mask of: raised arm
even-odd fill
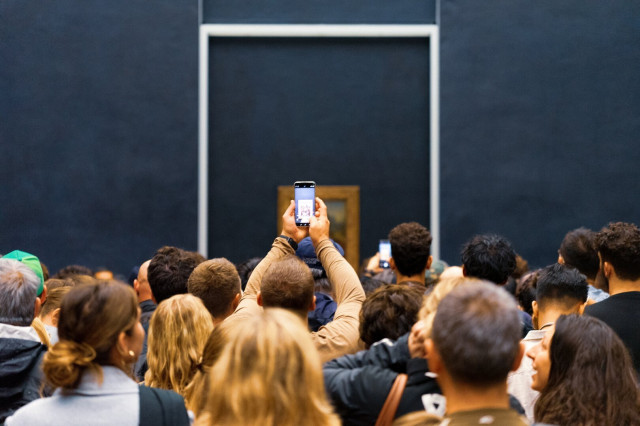
[[[280,236],[275,239],[270,250],[260,263],[256,267],[252,273],[247,284],[244,294],[235,312],[229,318],[255,313],[260,309],[257,303],[257,295],[260,290],[260,284],[265,273],[269,267],[274,261],[283,257],[289,254],[295,254],[295,250],[288,241],[288,238],[292,239],[296,244],[308,235],[308,228],[298,228],[295,223],[295,202],[292,200],[289,206],[283,215],[283,228]]]
[[[312,336],[324,362],[342,355],[356,352],[359,348],[359,311],[365,295],[356,272],[334,246],[329,237],[329,231],[330,225],[327,214],[327,207],[321,199],[317,197],[317,217],[312,217],[310,221],[309,234],[316,250],[317,257],[321,262],[333,287],[337,305],[333,321],[322,327]]]

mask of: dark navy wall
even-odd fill
[[[53,2],[2,0],[0,9],[0,254],[17,248],[37,254],[53,271],[71,263],[110,267],[122,274],[149,257],[164,243],[194,249],[197,245],[197,72],[198,2],[122,0],[107,1],[83,0],[61,0]]]
[[[0,253],[17,248],[37,253],[54,270],[71,262],[110,267],[121,273],[150,256],[162,244],[172,244],[195,250],[197,230],[197,150],[198,2],[61,0],[54,2],[3,0],[0,4]],[[460,245],[474,233],[490,231],[504,233],[531,264],[542,265],[554,261],[558,244],[567,230],[583,225],[598,229],[612,219],[638,222],[640,103],[640,2],[554,1],[499,0],[488,2],[445,0],[440,2],[441,46],[441,230],[443,259],[456,264]],[[391,158],[403,152],[400,141],[389,146],[384,138],[373,138],[346,145],[325,145],[348,165],[323,158],[328,166],[313,171],[320,183],[361,185],[362,217],[361,255],[375,250],[375,240],[397,222],[412,219],[428,224],[428,195],[404,185],[407,180],[419,181],[428,189],[428,166],[407,169],[405,178],[386,174],[384,162],[370,152],[383,152]],[[205,0],[201,11],[205,22],[432,23],[436,20],[435,3],[409,0],[396,2],[266,2]],[[254,239],[212,245],[212,255],[226,254],[232,244],[250,245],[247,251],[262,253],[275,230],[276,212],[268,204],[262,212],[251,212],[258,226]],[[269,178],[274,185],[255,191],[275,206],[275,187],[303,177],[304,168],[261,167],[251,178],[259,186]],[[273,54],[260,40],[232,50],[233,41],[211,49],[212,61],[250,54]],[[212,194],[225,200],[241,196],[222,166],[212,162]],[[407,59],[404,69],[416,74],[427,65],[420,62],[429,49],[409,41],[396,47]],[[388,71],[395,69],[383,47],[366,45],[359,51],[373,68],[377,52],[384,56]],[[322,45],[323,57],[350,56],[342,43]],[[406,195],[407,205],[399,206],[378,194],[380,190]],[[259,145],[238,145],[258,161],[260,149],[278,149]],[[227,70],[214,68],[210,78],[224,85]],[[415,161],[427,153],[412,145],[406,158]],[[218,151],[221,163],[234,152],[227,146]],[[413,122],[417,129],[429,129],[426,113],[422,123]],[[369,157],[368,167],[353,162],[359,156]],[[309,76],[313,83],[336,73]],[[290,44],[283,51],[283,59],[294,50]],[[373,71],[365,76],[373,83],[377,75]],[[353,95],[367,97],[366,91],[354,90]],[[304,66],[293,58],[292,70]],[[236,85],[250,80],[237,78]]]
[[[400,221],[417,220],[428,223],[429,165],[429,45],[426,39],[270,39],[214,39],[211,43],[210,78],[210,183],[209,256],[226,256],[235,262],[264,254],[275,236],[278,213],[276,203],[278,185],[292,185],[295,180],[315,180],[318,185],[360,185],[362,243],[363,255],[375,253],[378,239],[385,238],[390,228]]]
[[[612,219],[639,222],[640,156],[640,2],[556,1],[503,0],[487,2],[463,1],[442,1],[441,16],[441,108],[442,220],[443,258],[458,263],[460,246],[474,233],[491,231],[503,234],[512,240],[517,251],[535,265],[545,265],[556,260],[558,247],[566,231],[581,226],[599,229]]]

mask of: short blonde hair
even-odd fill
[[[192,380],[201,357],[204,346],[213,328],[213,319],[201,300],[195,296],[188,294],[181,294],[168,298],[160,303],[151,318],[149,326],[147,361],[148,369],[145,375],[145,382],[147,386],[173,390],[184,396],[186,389]]]
[[[327,399],[324,387],[321,362],[308,330],[296,315],[283,309],[271,308],[243,322],[243,327],[234,328],[227,344],[208,376],[209,382],[208,394],[202,410],[196,421],[197,425],[315,425],[320,426],[340,424],[340,419],[334,412]]]
[[[447,295],[455,288],[466,283],[476,283],[483,282],[483,280],[471,277],[453,277],[442,279],[438,282],[431,293],[426,298],[418,314],[419,320],[425,324],[424,331],[426,337],[431,337],[431,331],[437,308],[442,299]]]

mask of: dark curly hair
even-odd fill
[[[589,279],[594,280],[599,270],[599,260],[595,244],[595,232],[586,228],[582,227],[569,232],[565,236],[559,248],[559,253],[562,257],[566,265],[577,269]]]
[[[367,349],[374,343],[385,338],[395,340],[410,331],[416,320],[423,301],[424,288],[413,287],[406,285],[389,284],[379,288],[365,298],[360,313],[360,337]]]
[[[516,268],[516,254],[508,240],[501,236],[493,234],[486,234],[484,235],[477,235],[467,242],[463,248],[461,255],[461,259],[464,266],[466,276],[474,277],[491,281],[497,284],[504,284]]]
[[[401,223],[390,231],[388,238],[391,245],[392,257],[396,267],[401,274],[407,276],[416,275],[424,270],[430,255],[430,249],[432,237],[429,231],[423,226],[416,222]]]
[[[197,253],[170,246],[165,246],[157,250],[148,267],[148,281],[154,297],[158,303],[168,298],[177,294],[184,294],[188,292],[188,280],[194,268],[204,261],[204,257]]]
[[[640,413],[639,392],[636,380],[636,374],[626,347],[612,329],[598,319],[588,316],[579,316],[574,314],[560,317],[555,324],[555,332],[551,340],[549,351],[551,365],[547,384],[541,392],[534,409],[535,422],[563,425],[640,425]]]
[[[596,247],[601,256],[603,262],[607,262],[611,264],[615,270],[616,275],[620,278],[626,280],[636,280],[640,278],[640,230],[635,224],[619,222],[611,223],[597,234],[595,240]]]

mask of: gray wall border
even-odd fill
[[[198,250],[203,256],[208,257],[208,178],[209,133],[208,129],[209,97],[209,40],[213,37],[256,37],[329,38],[333,37],[380,38],[400,37],[411,38],[428,38],[430,43],[430,183],[430,229],[433,239],[431,249],[434,259],[440,259],[440,181],[439,142],[440,132],[439,123],[440,119],[439,96],[440,85],[439,70],[439,25],[376,25],[359,24],[355,25],[295,24],[201,24],[199,30],[199,108],[198,215]]]

